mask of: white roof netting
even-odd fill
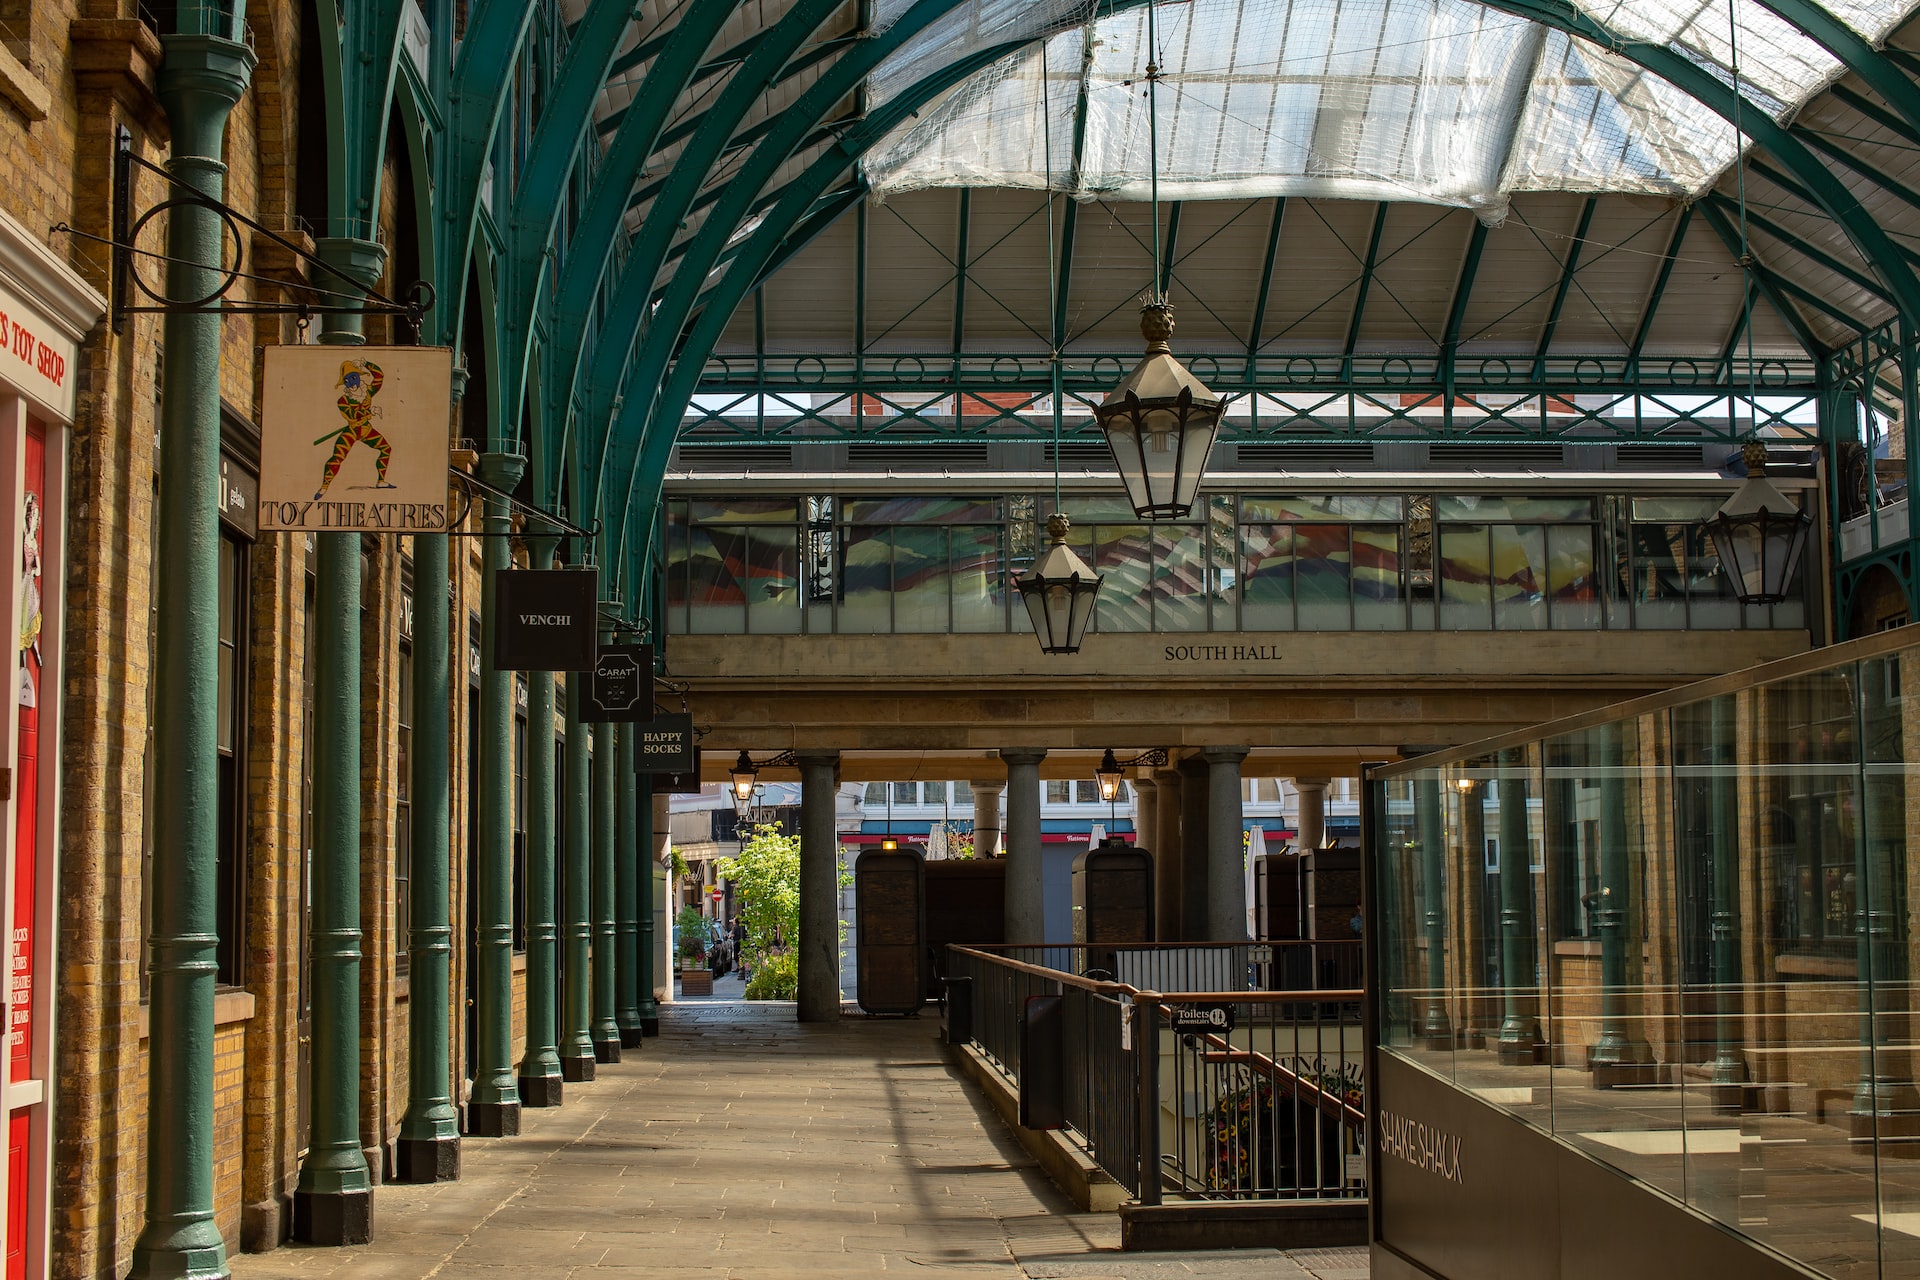
[[[1692,196],[1705,190],[1738,153],[1734,127],[1669,83],[1597,45],[1466,0],[1161,0],[1154,14],[1159,46],[1158,163],[1162,199],[1241,198],[1287,195],[1424,202],[1470,208],[1497,222],[1514,191],[1573,190]],[[1049,187],[1083,199],[1146,199],[1148,193],[1147,13],[1144,7],[1070,26],[1088,7],[1063,0],[984,0],[954,11],[878,67],[868,86],[876,105],[967,51],[1051,29],[1057,33],[1002,60],[937,99],[867,155],[863,171],[876,197],[933,186]],[[1622,35],[1668,45],[1730,82],[1735,51],[1747,99],[1782,120],[1843,73],[1839,59],[1753,0],[1586,0],[1583,9]],[[1826,0],[1828,9],[1871,41],[1880,41],[1920,0]],[[882,0],[882,18],[902,0]]]

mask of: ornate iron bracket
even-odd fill
[[[108,246],[111,251],[110,272],[112,330],[121,333],[127,314],[295,315],[304,324],[313,315],[396,315],[410,326],[417,342],[425,313],[435,305],[434,289],[424,280],[412,282],[404,299],[393,299],[367,288],[294,241],[223,202],[190,187],[164,168],[134,154],[131,132],[122,126],[116,133],[112,201],[112,235],[102,238],[60,221],[49,230]],[[177,300],[150,286],[137,269],[137,259],[153,259],[167,265],[181,260],[137,246],[139,236],[160,215],[181,207],[203,207],[221,218],[223,244],[232,241],[232,262],[218,267],[218,285],[201,297]],[[263,236],[315,272],[323,272],[344,287],[332,288],[308,281],[295,281],[246,271],[246,243],[241,233],[243,227]],[[137,168],[164,178],[173,194],[136,215],[133,209],[133,174]],[[227,299],[228,292],[243,278],[305,295],[294,302],[268,303]],[[151,305],[130,302],[136,292],[153,300]]]

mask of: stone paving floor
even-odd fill
[[[942,1280],[1364,1280],[1368,1272],[1363,1249],[1122,1254],[1116,1217],[1076,1212],[944,1059],[935,1019],[870,1020],[855,1014],[832,1026],[799,1026],[790,1004],[753,1005],[719,1000],[667,1006],[661,1036],[587,1085],[569,1085],[564,1108],[525,1111],[519,1138],[465,1142],[462,1180],[430,1187],[382,1186],[375,1194],[375,1244],[353,1249],[288,1248],[233,1259],[233,1280],[429,1280],[830,1280],[891,1274]]]

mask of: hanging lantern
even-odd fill
[[[729,774],[734,799],[742,803],[752,801],[757,780],[757,768],[753,763],[748,752],[743,748]]]
[[[1749,478],[1705,526],[1721,565],[1734,584],[1736,597],[1744,604],[1771,604],[1786,599],[1804,549],[1812,518],[1765,478],[1766,453],[1764,445],[1750,441],[1743,450]]]
[[[1065,544],[1071,523],[1065,515],[1056,513],[1048,521],[1049,546],[1035,561],[1028,575],[1016,581],[1044,653],[1078,653],[1102,579]]]
[[[1135,514],[1144,519],[1177,519],[1186,517],[1192,507],[1221,418],[1223,402],[1172,356],[1168,342],[1174,327],[1172,307],[1163,301],[1148,303],[1141,311],[1141,331],[1148,344],[1142,360],[1094,412],[1107,440]]]
[[[1105,750],[1095,773],[1100,799],[1105,802],[1113,802],[1118,794],[1123,775],[1123,771],[1111,748]]]

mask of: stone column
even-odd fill
[[[592,1014],[590,963],[592,940],[591,897],[591,801],[588,729],[583,720],[585,674],[572,672],[567,679],[566,700],[565,779],[564,868],[561,909],[562,971],[561,1033],[558,1048],[564,1082],[593,1081],[596,1064],[591,1028]]]
[[[1169,766],[1154,773],[1157,827],[1153,833],[1155,858],[1156,940],[1162,942],[1180,941],[1184,937],[1181,920],[1182,887],[1181,882],[1182,862],[1180,785],[1178,771]]]
[[[1002,828],[1000,812],[1001,797],[1006,784],[998,780],[971,781],[974,817],[974,852],[976,858],[990,858],[998,855]]]
[[[1326,778],[1295,778],[1293,782],[1298,796],[1298,808],[1296,848],[1299,853],[1306,854],[1319,850],[1325,842],[1325,814],[1326,792],[1330,780]]]
[[[840,1017],[838,901],[838,841],[834,815],[839,755],[837,751],[810,751],[797,754],[802,782],[801,820],[800,927],[798,962],[797,1019],[802,1022],[830,1022]]]
[[[1239,765],[1249,752],[1246,747],[1214,747],[1201,753],[1208,767],[1209,800],[1207,878],[1207,941],[1247,942],[1245,891],[1243,789]]]
[[[1041,786],[1038,769],[1048,752],[1040,748],[1012,748],[999,751],[1008,768],[1007,791],[1006,855],[1007,863],[1004,909],[1005,941],[1010,944],[1039,943],[1045,942],[1044,886],[1041,853]]]
[[[644,1038],[640,1008],[639,947],[640,877],[644,863],[644,850],[650,847],[651,806],[641,807],[636,769],[636,725],[617,725],[616,785],[618,805],[616,830],[615,903],[616,948],[616,1017],[621,1048],[639,1048]]]
[[[1527,804],[1526,748],[1509,748],[1499,752],[1499,871],[1501,960],[1500,975],[1504,1014],[1496,1044],[1499,1061],[1508,1065],[1533,1064],[1540,1033],[1534,1011],[1537,986]]]
[[[1149,773],[1142,771],[1142,776],[1128,780],[1134,791],[1134,817],[1135,845],[1148,851],[1153,855],[1156,881],[1154,892],[1156,897],[1154,930],[1148,941],[1159,941],[1158,920],[1158,898],[1161,891],[1158,882],[1159,869],[1162,862],[1162,854],[1157,837],[1157,812],[1158,786]]]
[[[526,928],[527,936],[525,1048],[517,1070],[519,1096],[523,1106],[548,1107],[561,1105],[564,1091],[557,1044],[558,1020],[556,989],[559,971],[559,938],[556,917],[555,779],[556,749],[553,732],[555,683],[552,672],[538,671],[528,673],[528,723],[525,746],[526,830]],[[554,540],[540,537],[531,542],[533,564],[550,564]]]
[[[1207,889],[1209,848],[1209,765],[1200,756],[1192,756],[1180,761],[1177,770],[1180,785],[1181,843],[1180,892],[1180,939],[1189,943],[1208,939]]]

